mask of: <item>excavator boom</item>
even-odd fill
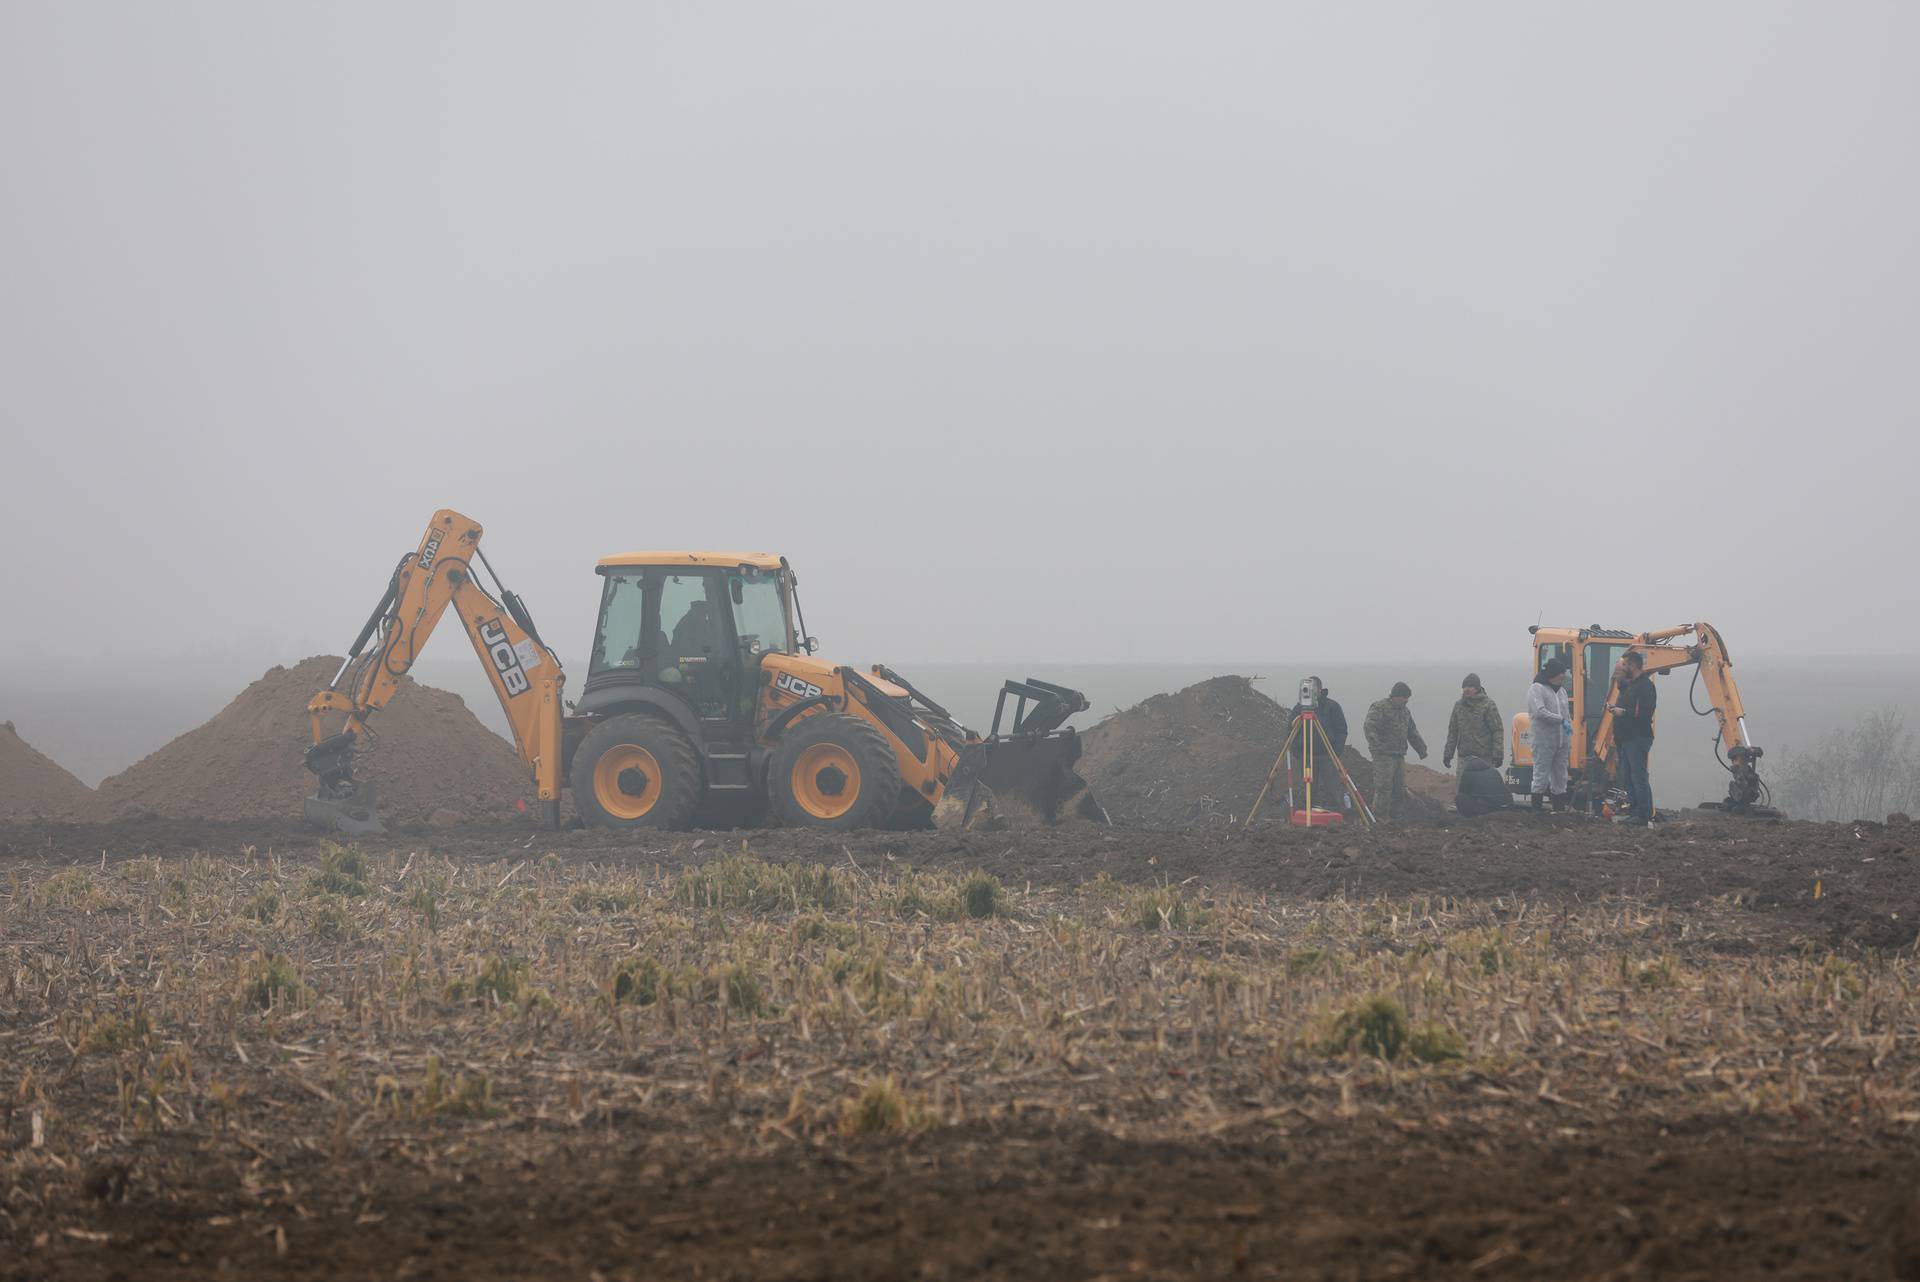
[[[1700,680],[1706,687],[1711,704],[1709,712],[1717,718],[1721,742],[1728,751],[1743,749],[1759,754],[1748,733],[1744,705],[1732,672],[1732,663],[1721,635],[1709,624],[1702,622],[1634,636],[1627,652],[1641,654],[1648,675],[1697,664]],[[1610,760],[1614,747],[1612,718],[1603,718],[1593,740],[1593,753],[1602,760]],[[1617,704],[1622,692],[1620,675],[1616,672],[1607,691],[1607,706]],[[1672,644],[1690,633],[1694,639],[1693,645]]]
[[[373,718],[391,699],[450,606],[467,633],[510,723],[516,748],[530,770],[549,822],[557,825],[560,798],[563,669],[556,655],[545,645],[520,599],[500,586],[479,548],[482,526],[457,512],[444,508],[434,514],[417,548],[400,559],[376,608],[357,637],[333,682],[308,703],[313,742],[305,762],[318,777],[318,789],[305,805],[308,820],[352,834],[382,832],[373,782],[353,777],[354,758],[374,741]],[[494,580],[497,597],[480,585],[475,562]]]
[[[1724,763],[1731,777],[1727,797],[1722,803],[1704,803],[1707,807],[1771,815],[1771,809],[1755,810],[1769,795],[1756,767],[1765,752],[1751,740],[1745,709],[1732,669],[1732,662],[1723,638],[1711,624],[1700,622],[1636,635],[1627,650],[1642,656],[1647,675],[1697,664],[1697,680],[1706,687],[1710,707],[1702,712],[1717,717],[1719,743],[1728,753]],[[1593,755],[1603,765],[1611,759],[1614,748],[1613,718],[1602,716],[1593,741]],[[1615,670],[1608,688],[1606,706],[1616,706],[1622,695],[1622,674]],[[1693,644],[1678,644],[1691,634]]]

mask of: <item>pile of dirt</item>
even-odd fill
[[[93,799],[93,791],[53,760],[36,750],[20,737],[11,721],[0,723],[0,820],[63,818],[83,814]]]
[[[220,820],[299,816],[316,779],[304,766],[304,748],[312,741],[306,703],[333,678],[342,660],[319,655],[292,667],[273,667],[210,720],[101,784],[90,813],[104,821],[145,815]],[[441,809],[470,820],[506,817],[533,794],[529,773],[510,744],[480,723],[457,695],[404,679],[390,704],[372,719],[375,742],[356,757],[355,776],[377,783],[380,813],[390,822],[421,822]]]
[[[1405,784],[1409,793],[1435,802],[1448,809],[1452,808],[1457,791],[1457,781],[1450,772],[1438,771],[1409,760],[1405,767]]]
[[[1400,819],[1437,819],[1450,814],[1455,793],[1454,781],[1448,776],[1408,760],[1404,768],[1405,796],[1396,816]],[[1372,763],[1352,746],[1348,746],[1342,758],[1355,785],[1370,802],[1374,799]]]
[[[1160,694],[1104,720],[1082,734],[1083,752],[1077,769],[1115,824],[1160,828],[1225,826],[1246,815],[1260,791],[1287,734],[1288,712],[1242,676],[1219,676],[1170,694]]]

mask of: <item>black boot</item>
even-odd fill
[[[1531,807],[1534,812],[1539,813],[1543,811],[1546,798],[1545,794],[1533,793],[1531,796]]]

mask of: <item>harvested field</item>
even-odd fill
[[[280,825],[173,823],[0,828],[10,876],[0,913],[0,1278],[397,1276],[812,1277],[1899,1277],[1920,1154],[1919,876],[1908,828],[1698,820],[1652,831],[1518,815],[1357,832],[1159,833],[1081,828],[1051,834],[696,834],[618,842],[594,831],[518,838],[481,828],[341,848]]]
[[[311,737],[306,705],[333,678],[342,660],[320,655],[266,672],[213,718],[100,784],[90,813],[106,821],[148,815],[223,820],[274,818],[297,815],[316,785],[302,758]],[[378,784],[381,814],[395,821],[419,823],[442,809],[465,819],[503,818],[532,791],[528,774],[511,745],[480,723],[457,695],[403,679],[399,692],[371,723],[376,740],[356,758],[356,774]]]
[[[0,821],[74,817],[83,814],[93,799],[93,791],[52,759],[37,751],[21,737],[11,721],[0,723]]]

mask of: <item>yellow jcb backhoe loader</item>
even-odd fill
[[[973,733],[884,664],[865,671],[814,657],[818,644],[807,634],[786,558],[764,553],[636,552],[601,559],[602,598],[586,677],[578,701],[563,709],[564,670],[516,595],[504,589],[479,551],[480,525],[455,511],[436,512],[417,549],[402,558],[338,675],[309,705],[313,739],[306,761],[320,782],[305,811],[314,822],[351,833],[381,832],[372,784],[353,778],[353,757],[445,611],[451,606],[473,642],[506,713],[550,827],[560,825],[562,788],[572,788],[575,812],[586,823],[609,828],[682,828],[702,806],[731,801],[750,818],[765,808],[782,824],[830,829],[928,825],[939,810],[943,821],[968,827],[987,806],[1049,823],[1073,816],[1104,822],[1106,817],[1073,770],[1081,745],[1065,721],[1089,705],[1079,692],[1034,679],[1005,683],[988,735]],[[498,590],[489,594],[474,576],[476,559]]]
[[[1770,793],[1755,768],[1765,753],[1752,742],[1728,651],[1719,632],[1707,623],[1693,623],[1651,632],[1637,633],[1600,628],[1532,628],[1535,673],[1556,657],[1568,664],[1574,733],[1569,756],[1570,792],[1576,804],[1587,804],[1597,812],[1614,786],[1613,718],[1605,710],[1619,700],[1619,663],[1629,651],[1641,653],[1650,677],[1692,665],[1694,672],[1688,706],[1698,715],[1716,717],[1715,753],[1731,776],[1725,801],[1702,803],[1707,808],[1771,816]],[[1517,792],[1528,792],[1532,782],[1532,752],[1528,734],[1530,719],[1524,711],[1511,718],[1509,785]],[[1698,686],[1705,685],[1709,706],[1699,707]]]

